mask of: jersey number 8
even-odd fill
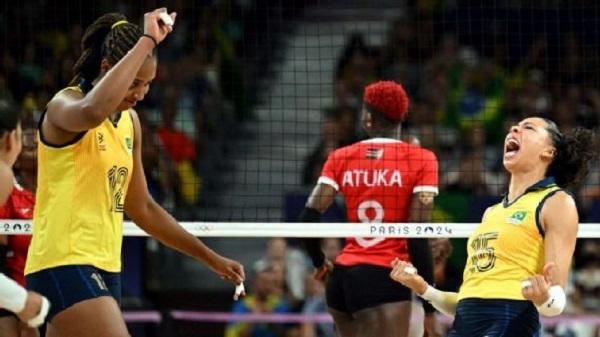
[[[358,219],[363,223],[382,223],[384,216],[384,210],[382,205],[378,202],[374,200],[367,200],[360,203],[357,209]],[[356,237],[355,239],[360,246],[367,248],[371,247],[385,240],[386,239],[382,237],[376,238],[372,238]],[[374,213],[374,217],[371,219],[367,213],[368,209],[373,209]]]

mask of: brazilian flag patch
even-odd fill
[[[131,154],[132,154],[133,146],[133,142],[131,138],[127,136],[125,138],[125,142],[127,149],[128,153]]]
[[[522,224],[524,220],[527,216],[527,212],[525,211],[517,211],[511,215],[507,220],[507,222],[514,225],[518,225]]]

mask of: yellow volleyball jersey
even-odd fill
[[[525,193],[509,204],[506,199],[489,209],[484,216],[481,224],[471,235],[468,241],[468,257],[463,276],[463,283],[459,292],[459,299],[471,298],[524,300],[521,291],[521,282],[532,275],[542,273],[544,262],[544,243],[543,230],[539,218],[541,209],[546,199],[560,190],[552,178],[546,178],[527,189]]]
[[[134,128],[131,116],[129,111],[122,111],[116,123],[108,119],[96,127],[80,134],[74,141],[62,146],[53,146],[44,141],[43,134],[39,133],[38,152],[38,183],[33,223],[33,236],[27,259],[25,273],[29,274],[41,270],[58,266],[79,264],[90,265],[109,272],[119,272],[121,268],[121,253],[124,203],[133,168],[133,154]],[[80,87],[70,87],[63,90],[73,90],[81,92]]]

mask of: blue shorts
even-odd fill
[[[538,337],[540,330],[539,314],[532,302],[520,300],[478,299],[462,299],[458,304],[455,319],[452,327],[447,337]]]
[[[47,319],[50,322],[55,315],[75,304],[86,300],[106,296],[112,296],[120,306],[121,300],[121,282],[120,273],[110,273],[88,265],[66,265],[47,269],[27,275],[26,276],[26,284],[28,289],[35,291],[47,297],[51,304]]]

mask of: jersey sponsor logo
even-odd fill
[[[97,139],[98,149],[101,151],[106,151],[106,145],[104,136],[102,132],[98,132],[97,135]]]
[[[525,211],[517,211],[511,215],[507,220],[508,223],[515,225],[521,225],[526,217],[527,217],[527,212]]]
[[[479,235],[471,241],[470,245],[474,252],[471,257],[471,265],[469,268],[469,273],[480,272],[485,272],[494,268],[496,259],[495,252],[495,248],[490,245],[491,241],[497,240],[499,233],[497,232],[487,232]]]
[[[373,170],[364,170],[356,169],[354,170],[348,170],[343,172],[342,186],[359,187],[363,186],[370,187],[376,187],[383,186],[388,187],[395,186],[402,187],[402,180],[400,171],[396,170],[383,169]]]
[[[382,158],[384,150],[383,149],[369,148],[366,151],[366,158],[375,160],[380,159]]]

